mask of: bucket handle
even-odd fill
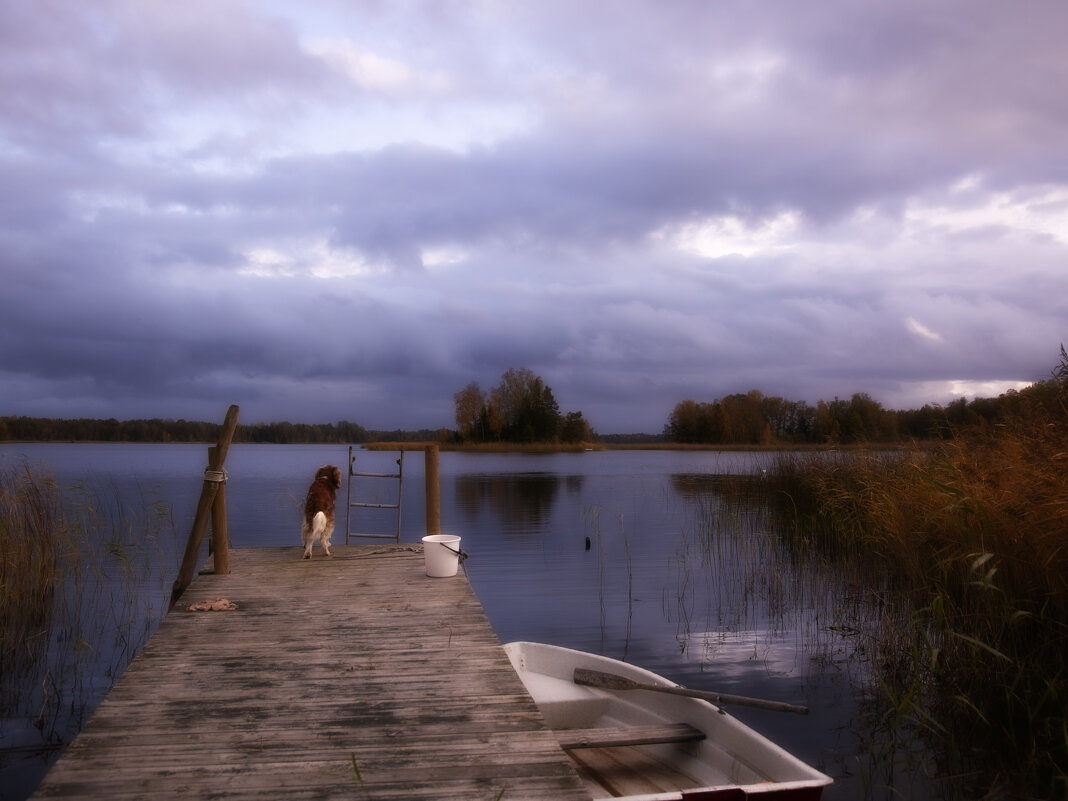
[[[461,549],[454,549],[444,542],[436,543],[458,556],[458,563],[462,565],[464,561],[468,558],[468,554]]]

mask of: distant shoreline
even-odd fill
[[[297,442],[281,443],[236,441],[230,446],[289,445],[313,445],[325,447],[343,447],[347,445],[371,451],[421,451],[431,445],[437,445],[441,452],[486,453],[570,453],[643,450],[652,451],[777,452],[824,452],[835,451],[898,450],[913,447],[918,443],[898,443],[800,444],[785,443],[761,445],[749,444],[713,444],[691,443],[584,443],[574,444],[552,443],[507,443],[503,442],[463,444],[426,441],[392,441],[336,443]],[[166,442],[160,441],[140,442],[101,440],[58,440],[0,440],[0,447],[11,445],[122,445],[141,446],[146,445],[209,446],[215,443],[186,441]]]
[[[771,452],[793,451],[800,452],[891,450],[909,447],[912,443],[878,443],[838,445],[830,444],[795,444],[785,443],[761,445],[749,444],[729,444],[659,443],[581,443],[577,444],[543,443],[488,443],[466,444],[423,442],[375,442],[361,444],[364,449],[376,451],[398,450],[417,451],[436,444],[441,452],[492,453],[557,453],[648,450],[677,451],[704,451]]]

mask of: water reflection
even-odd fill
[[[765,471],[759,473],[747,475],[732,474],[676,473],[670,476],[671,486],[680,497],[690,500],[707,500],[709,496],[715,495],[725,499],[732,498],[748,502],[757,500]]]
[[[469,523],[489,509],[499,519],[502,531],[516,533],[536,532],[545,526],[551,515],[561,484],[561,478],[555,474],[536,473],[511,475],[491,474],[487,475],[471,474],[457,476],[454,483],[455,505]],[[568,489],[574,491],[575,483],[581,489],[581,477],[568,477]]]

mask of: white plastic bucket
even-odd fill
[[[460,537],[455,535],[447,535],[437,534],[423,537],[426,574],[431,577],[449,577],[457,574],[460,558]]]

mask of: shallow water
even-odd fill
[[[805,704],[813,710],[807,717],[740,707],[731,713],[837,780],[825,799],[864,798],[865,758],[856,759],[864,736],[862,706],[866,664],[839,619],[844,601],[860,592],[831,571],[781,553],[774,523],[764,508],[724,494],[716,475],[759,475],[775,454],[695,451],[599,451],[555,454],[440,454],[441,532],[461,535],[467,575],[501,641],[537,640],[596,652],[645,666],[687,686]],[[203,444],[0,444],[0,467],[13,467],[23,460],[53,472],[62,488],[86,480],[110,487],[133,505],[158,496],[172,505],[174,535],[169,544],[160,536],[151,543],[158,570],[139,584],[150,600],[139,602],[142,616],[163,604],[194,515],[207,453]],[[226,462],[229,532],[233,547],[299,545],[300,506],[316,467],[329,462],[345,469],[349,451],[344,446],[233,445]],[[423,453],[409,451],[404,457],[402,540],[415,542],[425,533]],[[33,756],[7,762],[0,776],[3,797],[18,798],[41,777],[43,761]],[[353,479],[353,500],[392,502],[396,482],[379,479]],[[396,472],[397,454],[356,450],[357,472]],[[0,745],[34,740],[25,720],[6,718]],[[396,525],[389,513],[367,513],[352,529],[388,532]],[[110,665],[88,669],[99,675],[85,703],[91,710],[117,670]],[[100,635],[100,661],[125,660],[113,647],[114,635]],[[339,516],[333,542],[344,542],[345,521],[340,508],[349,486],[339,492]],[[911,787],[903,797],[924,797],[922,788]]]

